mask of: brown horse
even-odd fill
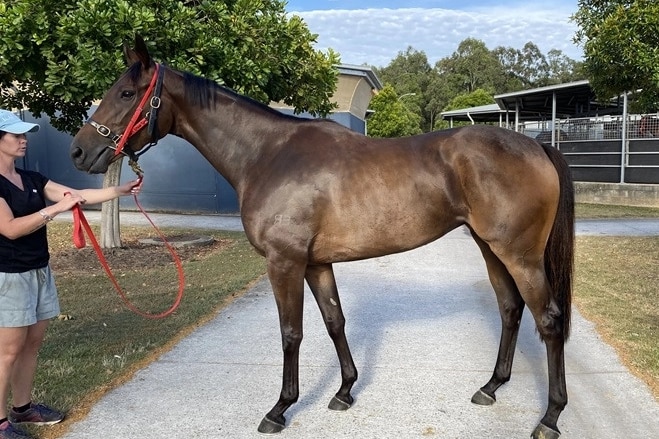
[[[510,379],[512,362],[523,309],[528,306],[547,350],[549,390],[547,411],[532,435],[536,438],[558,438],[557,421],[567,402],[564,365],[564,344],[569,334],[574,231],[574,197],[568,166],[558,151],[514,131],[486,126],[472,126],[398,139],[371,139],[327,120],[311,120],[285,115],[205,79],[154,63],[141,39],[137,37],[135,50],[125,48],[130,67],[108,91],[95,114],[73,139],[70,154],[77,169],[103,174],[120,150],[131,158],[148,143],[171,133],[192,143],[236,189],[245,232],[251,243],[267,260],[267,270],[278,309],[283,349],[283,382],[279,399],[260,424],[259,432],[276,433],[285,427],[284,413],[298,398],[298,360],[302,333],[303,289],[305,279],[316,300],[340,360],[342,381],[328,408],[343,411],[352,405],[351,389],[358,376],[343,328],[345,324],[333,271],[332,263],[363,259],[409,250],[437,239],[456,227],[467,225],[482,253],[498,301],[503,330],[493,377],[472,398],[473,403],[487,405],[495,402],[495,391]],[[147,116],[142,108],[150,97],[151,107]],[[150,132],[139,129],[150,119]]]

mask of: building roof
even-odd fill
[[[597,100],[588,80],[577,81],[502,94],[494,96],[496,104],[444,112],[440,115],[445,119],[452,119],[457,121],[498,122],[503,115],[509,112],[509,117],[514,118],[517,109],[520,120],[539,119],[550,119],[552,114],[554,95],[556,100],[556,114],[557,118],[578,117],[585,117],[597,115],[614,114],[622,114],[622,103],[617,101],[601,102]]]
[[[497,122],[501,120],[501,118],[505,118],[506,113],[510,113],[506,110],[502,110],[497,103],[486,105],[473,107],[442,112],[441,115],[444,119],[451,119],[457,121],[493,122]]]
[[[373,71],[371,67],[346,64],[341,64],[336,66],[340,74],[348,75],[353,76],[361,76],[368,82],[372,89],[381,90],[383,86],[379,79]]]
[[[367,66],[362,66],[342,64],[333,66],[338,70],[336,89],[330,100],[337,105],[331,113],[349,113],[364,121],[368,115],[368,106],[373,95],[383,87],[377,76],[371,68]],[[271,102],[270,106],[284,112],[292,112],[292,107],[280,101],[281,102]]]
[[[588,80],[577,81],[498,95],[493,97],[500,108],[513,111],[517,109],[525,113],[535,113],[540,116],[552,116],[554,96],[556,100],[556,117],[584,117],[607,114],[620,113],[623,106],[617,102],[599,102]]]

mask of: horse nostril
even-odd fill
[[[71,155],[72,159],[76,159],[81,157],[83,154],[83,153],[82,149],[78,147],[74,147],[71,151]]]

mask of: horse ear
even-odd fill
[[[135,35],[135,48],[133,49],[128,46],[127,43],[124,43],[124,55],[127,61],[128,65],[130,65],[138,61],[142,63],[145,68],[149,67],[151,63],[151,58],[147,48],[146,44],[140,35]]]

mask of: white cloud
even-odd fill
[[[459,43],[468,37],[483,40],[489,49],[501,46],[521,49],[530,40],[545,54],[552,49],[558,49],[573,59],[581,59],[583,50],[573,44],[572,39],[577,28],[569,19],[574,11],[554,7],[540,6],[531,3],[527,6],[510,8],[489,7],[466,11],[442,9],[405,8],[397,9],[376,8],[355,10],[332,10],[291,12],[302,17],[312,32],[318,34],[317,50],[325,50],[330,47],[340,53],[342,64],[367,64],[385,67],[401,51],[405,51],[408,46],[425,52],[431,65],[440,59],[451,55],[457,48]]]

